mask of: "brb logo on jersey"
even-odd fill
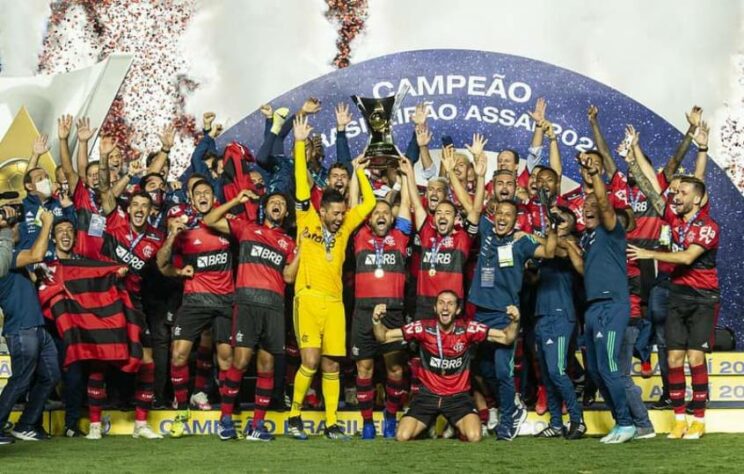
[[[267,260],[271,262],[277,266],[281,265],[283,259],[282,255],[275,251],[269,248],[254,244],[251,249],[251,257],[255,257],[263,260]]]
[[[382,265],[396,265],[396,254],[382,254]],[[376,255],[370,254],[365,257],[365,265],[372,266],[377,266]]]
[[[116,250],[116,255],[118,259],[122,262],[126,264],[135,270],[142,270],[146,262],[144,261],[132,253],[121,245],[117,245]]]
[[[224,252],[216,254],[201,256],[199,256],[197,260],[197,269],[206,269],[210,267],[219,266],[227,264],[228,260],[228,252]]]

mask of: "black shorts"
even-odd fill
[[[150,349],[152,348],[152,340],[149,325],[144,310],[142,299],[137,295],[130,294],[130,298],[133,306],[137,313],[138,318],[140,318],[139,324],[141,328],[140,340],[143,348]]]
[[[355,308],[352,321],[351,340],[351,356],[353,360],[371,359],[380,354],[384,354],[392,352],[405,350],[407,345],[405,341],[396,342],[381,344],[375,339],[372,327],[372,316],[373,308]],[[403,327],[406,321],[402,309],[389,309],[382,322],[387,329],[395,329]]]
[[[447,396],[441,396],[434,394],[422,386],[420,391],[412,398],[409,409],[404,416],[409,416],[421,422],[427,426],[431,425],[439,414],[441,413],[453,427],[465,416],[469,414],[478,414],[472,396],[467,392],[463,392]]]
[[[715,326],[718,315],[719,303],[713,301],[679,296],[671,293],[669,300],[668,312],[665,324],[665,334],[667,350],[699,350],[705,352],[711,352],[714,342],[714,334]]]
[[[187,340],[192,342],[196,341],[204,330],[211,327],[215,342],[220,343],[229,343],[232,332],[232,314],[233,310],[232,306],[217,306],[211,307],[182,305],[176,314],[174,325],[172,331],[173,340]]]
[[[278,308],[255,305],[238,304],[234,322],[232,337],[233,345],[237,347],[252,348],[258,347],[272,354],[283,354],[285,346],[285,323],[284,308]]]

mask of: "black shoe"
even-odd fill
[[[585,423],[583,421],[578,423],[570,422],[568,430],[564,434],[565,439],[570,440],[576,440],[582,438],[585,434],[587,430]]]
[[[41,426],[37,426],[35,429],[36,433],[37,431],[38,437],[42,440],[48,440],[52,438],[52,436]]]
[[[555,427],[549,426],[544,429],[538,433],[533,436],[540,438],[555,438],[564,436],[564,427]]]
[[[672,408],[671,399],[662,395],[659,399],[651,405],[651,409],[658,410],[667,410]]]
[[[65,427],[64,430],[64,436],[68,438],[75,438],[83,436],[83,433],[76,427]]]
[[[7,436],[4,432],[0,431],[0,445],[6,445],[14,443],[14,439],[11,437]]]
[[[589,407],[594,404],[596,400],[595,395],[594,393],[591,393],[587,391],[586,390],[583,394],[582,401],[582,405],[585,407]]]
[[[293,438],[297,440],[307,440],[308,437],[304,430],[303,422],[299,416],[289,417],[287,421],[287,428],[286,435]]]
[[[165,401],[165,399],[159,397],[155,397],[152,402],[151,404],[151,408],[155,410],[162,410],[174,408],[169,403]]]
[[[328,439],[334,440],[347,441],[351,440],[351,437],[345,434],[339,425],[332,425],[324,428],[324,436]]]

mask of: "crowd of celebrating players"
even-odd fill
[[[336,418],[340,400],[361,410],[363,439],[375,439],[374,406],[383,405],[382,437],[407,441],[429,433],[443,414],[449,433],[471,442],[490,434],[501,440],[514,440],[527,416],[527,405],[551,417],[537,437],[579,439],[587,433],[582,409],[592,405],[599,391],[616,424],[601,442],[613,444],[656,436],[640,391],[630,376],[633,356],[640,358],[644,377],[651,377],[651,347],[657,346],[664,391],[652,408],[673,409],[675,420],[669,438],[697,439],[704,434],[708,381],[705,353],[710,351],[720,295],[715,263],[720,231],[710,216],[705,183],[708,129],[697,106],[687,114],[690,129],[660,172],[642,150],[639,132],[628,124],[625,138],[613,152],[603,136],[596,106],[587,111],[597,149],[576,153],[582,180],[573,190],[563,175],[562,156],[542,98],[530,113],[535,129],[524,160],[512,147],[487,153],[488,140],[476,133],[461,153],[447,139],[437,163],[429,152],[432,136],[424,103],[416,107],[410,141],[392,168],[374,169],[362,153],[353,160],[345,130],[353,118],[346,103],[336,105],[336,154],[329,158],[310,123],[322,105],[311,97],[296,112],[264,105],[264,140],[255,153],[235,142],[219,152],[214,139],[223,131],[212,112],[203,114],[203,135],[183,176],[169,180],[169,153],[174,144],[174,128],[166,127],[159,134],[162,147],[143,162],[123,160],[122,144],[107,136],[98,137],[99,161],[88,160],[94,131],[86,118],[58,118],[59,164],[53,177],[36,164],[48,148],[46,136],[37,138],[23,182],[26,193],[22,205],[4,205],[0,214],[0,304],[13,371],[0,397],[0,427],[5,425],[15,403],[27,396],[24,411],[0,443],[48,438],[40,422],[45,403],[61,380],[66,436],[80,436],[81,408],[87,403],[90,424],[86,438],[100,439],[110,388],[135,406],[133,437],[162,438],[147,422],[150,408],[177,409],[169,436],[185,436],[191,409],[207,410],[220,403],[219,438],[272,441],[265,413],[290,398],[286,435],[307,440],[302,409],[324,407],[326,438],[349,439]],[[84,307],[80,299],[111,281],[125,293],[129,365],[90,355],[116,338],[103,324],[92,330],[71,313],[93,313],[102,321],[111,316],[94,304]],[[255,370],[254,414],[241,434],[233,422],[246,372]],[[71,265],[99,270],[83,289],[60,277]],[[681,172],[679,165],[694,141],[698,151],[693,175]],[[50,287],[65,288],[60,300],[49,306],[44,295]],[[685,360],[692,376],[692,401],[685,403]],[[79,143],[75,157],[66,143],[74,129]],[[72,344],[80,359],[68,363]],[[215,383],[220,397],[208,396]],[[291,133],[294,147],[284,149]],[[58,317],[61,304],[69,314]]]

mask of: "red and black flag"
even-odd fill
[[[83,360],[105,361],[119,366],[122,371],[133,373],[138,370],[142,357],[141,335],[145,324],[145,316],[134,308],[128,293],[124,288],[122,277],[124,266],[112,263],[81,259],[77,260],[61,260],[49,263],[45,278],[39,289],[39,296],[45,317],[53,321],[66,347],[64,366]]]

